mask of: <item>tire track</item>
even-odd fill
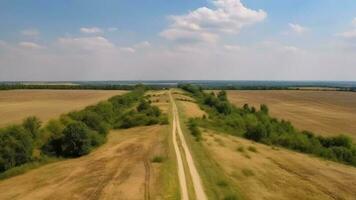
[[[182,147],[184,152],[187,165],[189,170],[188,172],[184,172],[184,167],[183,170],[184,176],[185,178],[185,173],[190,173],[190,177],[192,178],[192,181],[195,192],[196,199],[201,200],[207,200],[207,197],[204,190],[198,171],[196,167],[192,156],[187,144],[180,125],[178,110],[177,106],[172,96],[171,92],[169,93],[172,104],[173,118],[173,142],[177,143],[176,138],[177,140],[176,135],[178,135]],[[181,154],[181,153],[178,147],[178,154],[180,155],[180,159],[182,159]],[[185,188],[188,188],[186,187],[187,185],[185,181],[185,183]],[[181,175],[179,174],[179,176],[183,176]]]

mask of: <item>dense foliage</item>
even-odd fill
[[[223,90],[217,94],[213,93],[206,93],[199,87],[191,85],[180,85],[181,88],[191,93],[201,106],[209,115],[209,119],[199,119],[200,125],[209,126],[236,135],[241,136],[254,141],[270,145],[276,145],[301,152],[316,155],[327,159],[344,163],[356,166],[356,146],[349,137],[341,135],[334,137],[329,137],[315,136],[312,132],[306,131],[297,131],[290,122],[273,118],[269,114],[269,108],[265,105],[261,105],[259,110],[246,104],[241,108],[234,107],[227,99],[226,94]]]
[[[47,158],[48,156],[61,157],[78,157],[87,154],[94,148],[104,143],[109,130],[113,128],[126,128],[143,125],[162,124],[168,123],[167,116],[162,114],[158,107],[152,105],[144,96],[145,88],[141,86],[130,92],[124,95],[113,97],[106,101],[101,102],[96,105],[88,107],[80,111],[72,112],[62,116],[57,120],[51,120],[41,129],[41,122],[35,117],[30,117],[24,120],[21,125],[11,126],[0,130],[0,173],[14,167],[39,159],[43,156]],[[40,156],[34,155],[35,149],[42,153]]]

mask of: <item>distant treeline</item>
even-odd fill
[[[205,90],[303,90],[303,88],[313,88],[309,90],[318,91],[339,91],[352,92],[356,92],[356,88],[352,87],[335,87],[315,86],[197,86]]]
[[[72,84],[74,85],[66,84],[60,84],[56,85],[52,84],[33,84],[11,83],[4,83],[0,85],[0,90],[28,89],[53,89],[86,90],[130,90],[134,89],[137,85],[127,84],[123,84],[119,85],[115,84],[101,84],[89,83],[91,84],[84,83]],[[327,86],[323,85],[319,86],[315,85],[293,85],[273,86],[253,85],[249,86],[227,85],[222,85],[206,84],[202,85],[198,84],[191,84],[197,86],[205,90],[301,90],[304,88],[315,88],[311,90],[326,91],[330,91],[330,88],[337,91],[341,91],[356,92],[356,87],[343,87]],[[143,85],[145,88],[153,90],[158,90],[177,87],[177,85],[171,84],[159,84],[152,83]]]
[[[317,136],[309,131],[297,131],[289,121],[279,120],[270,116],[268,107],[262,104],[259,109],[252,107],[247,104],[240,108],[233,105],[228,101],[225,91],[221,91],[217,94],[204,92],[203,88],[191,85],[180,85],[179,87],[189,92],[196,100],[199,104],[209,115],[209,117],[197,118],[189,121],[189,126],[194,135],[200,137],[195,128],[196,124],[205,127],[210,128],[229,133],[233,135],[240,136],[251,140],[269,145],[275,145],[287,148],[293,150],[314,155],[331,160],[351,165],[356,166],[356,146],[349,137],[341,135],[334,137],[329,137]]]
[[[135,89],[138,85],[96,85],[92,84],[84,85],[49,85],[43,84],[38,85],[26,84],[0,84],[0,90],[4,90],[25,89],[52,89],[56,90],[56,89],[60,90],[64,89],[71,90],[131,90]],[[141,86],[151,90],[162,89],[167,88],[167,87],[159,85],[144,85],[146,86],[141,85]]]
[[[48,123],[42,126],[40,120],[36,117],[30,117],[24,120],[22,124],[9,126],[5,128],[0,129],[0,173],[17,166],[33,162],[38,162],[44,159],[55,157],[64,158],[79,157],[89,153],[92,149],[97,147],[104,143],[109,130],[112,129],[128,128],[142,125],[163,124],[167,124],[168,120],[167,116],[162,114],[159,108],[151,105],[151,103],[144,95],[146,88],[137,85],[134,90],[121,96],[115,96],[106,101],[103,101],[93,106],[89,106],[80,111],[71,112],[62,116],[58,119],[49,121]]]

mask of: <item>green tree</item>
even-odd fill
[[[33,138],[36,138],[38,136],[40,129],[41,125],[41,121],[36,117],[35,116],[31,116],[31,117],[26,118],[23,122],[22,124],[25,129],[31,133]]]

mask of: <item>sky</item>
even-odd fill
[[[356,0],[176,0],[26,0],[0,0],[0,81],[54,81],[95,80],[319,80],[356,81]]]

